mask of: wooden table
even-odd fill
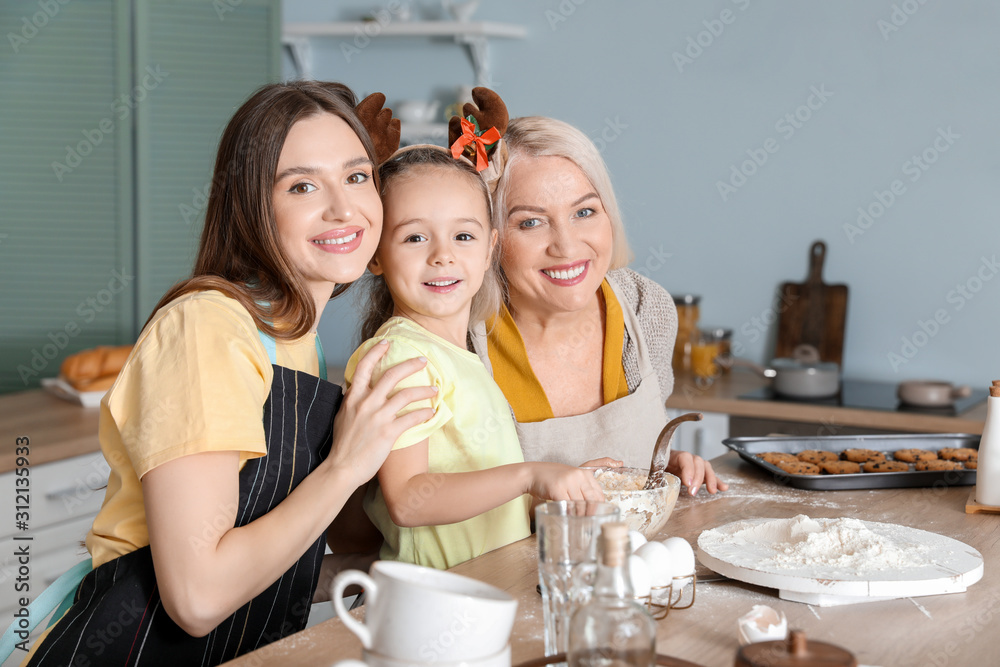
[[[811,638],[837,644],[852,650],[861,665],[903,665],[997,665],[997,635],[1000,630],[1000,572],[992,568],[1000,556],[1000,517],[993,515],[966,515],[963,508],[972,488],[838,491],[803,491],[776,484],[766,473],[730,453],[712,462],[731,486],[729,491],[709,498],[704,492],[695,498],[683,496],[660,538],[676,535],[695,543],[700,531],[740,519],[755,517],[791,517],[801,513],[816,517],[849,517],[900,524],[939,533],[964,542],[981,551],[986,562],[984,578],[965,593],[822,608],[780,600],[776,591],[732,581],[699,584],[696,602],[691,609],[673,612],[658,624],[657,651],[708,666],[731,666],[737,649],[736,619],[756,604],[766,604],[786,613],[791,628],[803,628]],[[455,572],[493,583],[519,600],[519,611],[512,635],[513,664],[543,655],[541,599],[537,592],[537,549],[532,537],[455,567]],[[272,665],[286,667],[332,664],[338,659],[360,656],[360,642],[335,618],[229,663],[241,667]]]

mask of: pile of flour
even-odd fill
[[[904,539],[899,528],[890,524],[867,523],[852,518],[814,519],[804,515],[799,515],[794,518],[752,522],[747,520],[746,527],[732,527],[725,533],[715,530],[703,531],[698,544],[708,551],[714,551],[713,547],[752,551],[758,556],[757,566],[770,570],[786,570],[808,568],[844,570],[857,574],[899,568],[910,568],[931,565],[927,546],[910,542]]]

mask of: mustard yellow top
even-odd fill
[[[522,423],[540,422],[554,417],[550,404],[542,386],[532,370],[523,339],[508,309],[503,307],[487,338],[488,355],[493,369],[493,376],[513,410],[517,422]],[[603,349],[602,382],[604,404],[610,403],[629,394],[622,356],[625,330],[622,309],[606,278],[601,284],[601,292],[605,305],[605,337]]]
[[[376,382],[389,367],[421,355],[429,360],[424,368],[399,382],[389,396],[409,386],[437,386],[440,392],[432,399],[410,403],[399,414],[430,406],[437,412],[429,420],[404,432],[394,444],[394,450],[412,446],[426,439],[428,443],[428,473],[454,473],[476,471],[524,461],[507,401],[476,354],[461,348],[405,318],[392,317],[354,353],[348,363],[345,374],[348,384],[353,379],[358,360],[373,346],[383,339],[390,340],[390,346],[373,373],[372,382]],[[385,540],[380,552],[380,559],[402,561],[440,569],[448,568],[492,550],[529,536],[529,496],[524,495],[467,520],[440,526],[399,527],[392,522],[383,494],[376,484],[371,486],[364,503],[365,510]],[[433,493],[433,482],[441,478],[432,474],[426,492]]]

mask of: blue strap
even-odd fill
[[[259,337],[268,355],[268,357],[272,365],[277,365],[276,356],[276,344],[274,339],[262,331],[258,330]],[[318,356],[319,376],[322,380],[327,380],[327,370],[325,356],[319,335],[317,332],[315,342]]]
[[[6,660],[14,651],[19,640],[23,642],[32,631],[47,617],[52,614],[49,627],[61,618],[72,604],[76,591],[84,577],[92,570],[92,559],[87,559],[77,564],[58,578],[37,597],[27,608],[28,614],[26,624],[21,623],[24,619],[17,617],[0,638],[0,663]]]

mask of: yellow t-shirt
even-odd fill
[[[518,422],[523,424],[538,422],[553,418],[554,414],[544,389],[533,372],[522,336],[508,309],[503,306],[499,315],[491,325],[487,340],[488,355],[493,369],[493,377],[504,393]],[[608,404],[629,394],[622,355],[625,335],[624,317],[621,306],[606,278],[600,286],[605,306],[605,338],[603,347],[602,380],[603,404]]]
[[[240,467],[248,460],[266,455],[262,408],[269,394],[273,371],[250,314],[235,300],[214,290],[185,294],[160,309],[142,333],[113,387],[102,400],[99,427],[101,449],[111,468],[104,502],[86,539],[95,567],[149,544],[140,478],[149,470],[182,456],[209,451],[240,451]],[[317,375],[318,363],[314,333],[292,342],[276,341],[276,360],[279,365]]]
[[[353,378],[358,360],[373,346],[383,339],[390,340],[390,347],[373,374],[373,383],[390,367],[408,359],[424,355],[429,360],[424,369],[402,380],[394,391],[413,386],[437,386],[440,392],[431,400],[412,403],[402,410],[402,414],[430,405],[438,412],[431,419],[404,432],[392,447],[398,450],[428,439],[428,471],[433,474],[476,471],[524,461],[506,399],[476,354],[460,348],[405,318],[393,317],[353,354],[347,365],[346,378],[349,384]],[[381,491],[374,484],[365,500],[365,510],[385,539],[379,556],[386,560],[396,560],[445,569],[530,535],[528,513],[530,497],[525,495],[475,517],[454,524],[408,528],[396,526],[391,520]]]

